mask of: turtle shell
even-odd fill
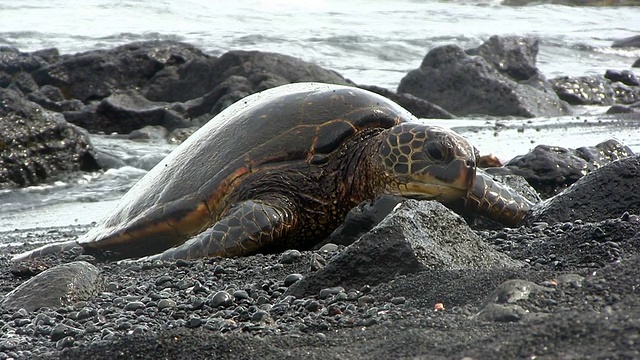
[[[77,241],[84,247],[114,251],[130,258],[157,253],[178,244],[199,233],[216,221],[229,205],[224,199],[247,174],[260,171],[260,165],[282,162],[301,161],[321,163],[346,140],[362,129],[374,127],[388,128],[402,122],[416,120],[409,112],[393,102],[381,96],[359,88],[316,83],[296,83],[267,90],[240,100],[209,121],[149,172],[126,194],[107,217]]]

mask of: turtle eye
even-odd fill
[[[430,158],[435,161],[441,163],[448,162],[451,158],[451,154],[450,150],[451,148],[440,142],[428,142],[425,146],[425,151]]]

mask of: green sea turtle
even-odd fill
[[[108,252],[120,258],[145,257],[155,259],[190,258],[213,256],[229,257],[292,248],[307,249],[320,241],[341,223],[349,210],[364,200],[383,194],[394,194],[411,198],[436,200],[452,204],[463,211],[478,211],[491,218],[508,223],[515,223],[526,211],[521,202],[502,190],[487,177],[481,176],[476,180],[477,150],[466,140],[451,130],[422,124],[406,110],[384,97],[359,88],[315,83],[298,83],[267,90],[241,100],[221,113],[196,132],[147,174],[124,196],[111,214],[76,241],[48,245],[13,257],[18,260],[61,251],[78,245],[85,253]]]

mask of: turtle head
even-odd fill
[[[465,196],[473,186],[476,172],[477,151],[468,141],[453,131],[443,128],[413,123],[404,123],[385,130],[379,151],[382,167],[386,179],[384,185],[386,192],[410,198],[441,200],[452,200]]]

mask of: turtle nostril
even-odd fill
[[[475,166],[475,161],[474,161],[470,159],[469,159],[465,161],[465,165],[469,168],[474,168]]]

